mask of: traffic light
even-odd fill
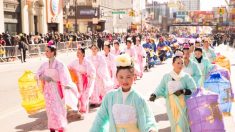
[[[225,9],[223,8],[219,8],[219,14],[222,15],[225,13]]]
[[[133,9],[129,12],[129,16],[134,17],[135,15],[135,11]]]

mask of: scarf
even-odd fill
[[[184,75],[183,72],[180,72],[180,74],[177,74],[174,70],[170,72],[170,74],[172,78],[172,80],[177,81],[179,81],[183,76]]]
[[[195,56],[195,59],[199,62],[197,63],[201,63],[201,61],[203,57],[202,55],[200,58],[196,58]]]

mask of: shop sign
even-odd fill
[[[72,19],[76,18],[75,17],[75,15],[76,15],[78,19],[86,19],[99,18],[99,8],[95,8],[90,6],[77,6],[77,9],[75,13],[75,7],[73,6],[72,5],[69,9],[70,14],[69,12],[68,17]]]

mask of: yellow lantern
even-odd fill
[[[22,102],[21,104],[24,108],[28,114],[33,114],[39,111],[40,110],[45,108],[45,102],[44,97],[42,91],[42,84],[39,88],[36,78],[35,80],[35,76],[32,71],[25,71],[25,73],[20,77],[18,81],[19,89],[22,98]]]
[[[231,66],[230,68],[230,62],[228,58],[222,55],[220,55],[216,57],[215,63],[224,68],[228,69],[230,71]]]

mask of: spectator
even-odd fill
[[[28,46],[26,42],[26,38],[22,36],[21,35],[19,45],[19,49],[21,53],[21,60],[22,64],[24,62],[26,62],[26,51],[28,50]]]

